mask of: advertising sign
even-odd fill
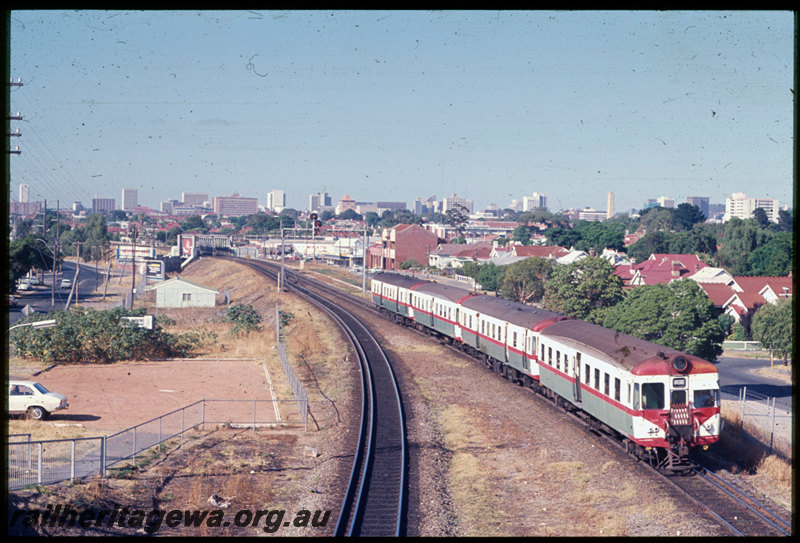
[[[117,249],[116,257],[118,262],[131,262],[133,259],[134,249],[134,245],[119,245]],[[153,258],[157,255],[154,247],[142,246],[135,246],[135,251],[136,260],[142,260],[148,258]]]
[[[163,280],[165,277],[165,268],[163,260],[155,260],[145,259],[145,273],[147,279],[154,279]]]
[[[187,236],[181,235],[181,256],[186,256],[188,257],[192,255],[195,245],[195,236]]]

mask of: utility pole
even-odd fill
[[[134,298],[135,286],[135,276],[136,272],[135,265],[136,243],[136,236],[137,234],[136,227],[135,224],[132,228],[132,238],[133,242],[132,247],[132,274],[131,297],[131,304],[129,309],[133,309]]]
[[[10,79],[9,86],[12,87],[20,87],[24,86],[19,77],[17,83]],[[7,120],[22,120],[22,117],[18,111],[15,115],[9,116]],[[7,134],[10,137],[21,137],[21,133],[18,127],[15,132]],[[21,153],[18,145],[14,150],[9,149],[8,153],[13,154],[20,155]]]

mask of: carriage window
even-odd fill
[[[634,386],[633,397],[633,406],[632,406],[634,410],[638,410],[639,408],[639,384],[635,382]]]
[[[512,346],[515,347],[517,346],[517,331],[513,332],[512,341]]]
[[[599,369],[596,368],[594,371],[594,387],[596,390],[600,390],[600,374]]]
[[[621,393],[621,382],[619,378],[615,378],[614,381],[614,398],[616,401],[620,401]]]
[[[556,351],[556,366],[560,371],[560,351]]]
[[[541,360],[544,361],[545,359],[545,347],[542,343],[541,345]]]
[[[715,407],[719,404],[718,397],[718,390],[714,389],[709,390],[698,390],[694,391],[694,408],[709,407]]]
[[[552,367],[552,360],[553,362],[552,355],[552,347],[548,347],[548,365],[549,363]]]
[[[564,371],[565,373],[569,373],[569,365],[568,358],[566,353],[564,353]]]
[[[642,386],[642,409],[663,409],[665,401],[664,387],[664,383],[644,383]]]
[[[630,404],[631,400],[631,386],[629,382],[627,385],[627,403]]]
[[[590,384],[590,368],[588,364],[585,364],[584,369],[584,381],[586,385]]]
[[[605,373],[604,374],[604,394],[607,396],[611,395],[610,394],[610,378],[609,374]]]

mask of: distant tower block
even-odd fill
[[[607,207],[607,211],[606,218],[609,219],[613,218],[615,213],[614,208],[614,192],[609,192],[608,194]]]

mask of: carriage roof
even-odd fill
[[[596,356],[633,373],[641,375],[646,374],[678,373],[671,365],[675,358],[682,357],[691,362],[689,373],[717,373],[716,367],[709,362],[697,357],[623,333],[581,320],[564,320],[543,328],[542,336],[552,338],[563,344],[586,351],[592,351]]]
[[[556,319],[563,316],[557,313],[497,297],[485,295],[481,295],[466,299],[460,304],[465,308],[526,328],[532,329],[547,319]]]

